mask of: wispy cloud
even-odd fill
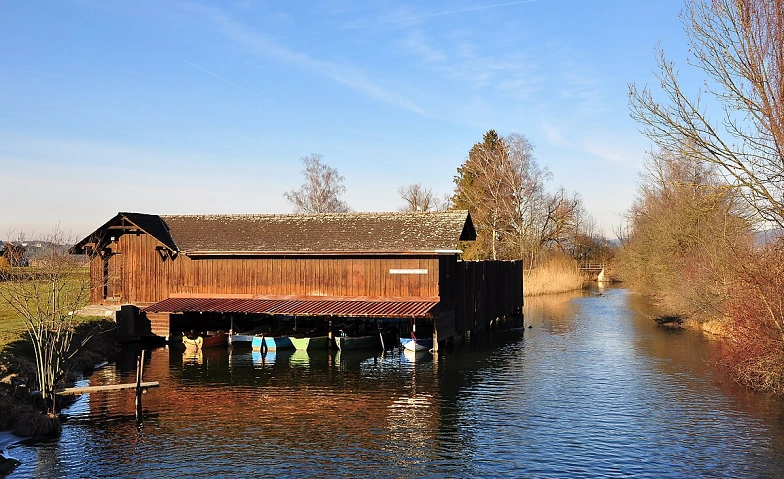
[[[536,93],[543,89],[544,77],[540,70],[539,61],[530,57],[523,51],[505,52],[490,52],[480,46],[480,43],[473,38],[474,33],[469,31],[453,32],[447,40],[439,43],[420,31],[414,31],[409,33],[401,45],[427,67],[457,82],[463,87],[479,92],[485,90],[494,94],[502,93],[510,98],[525,101],[533,99]]]
[[[381,20],[355,23],[335,28],[301,33],[296,35],[271,37],[234,18],[225,10],[190,2],[180,3],[190,10],[198,12],[207,19],[237,48],[243,48],[259,57],[268,58],[314,73],[358,92],[373,99],[431,118],[434,114],[420,102],[428,97],[415,98],[421,88],[409,88],[409,92],[391,88],[383,82],[373,78],[355,64],[329,61],[284,46],[282,42],[297,38],[327,34],[349,30],[370,29],[391,25],[406,25],[411,27],[426,20],[532,3],[538,0],[520,0],[466,8],[425,13],[418,13],[407,8],[391,13],[380,13]],[[406,33],[400,44],[406,51],[432,70],[474,89],[489,88],[519,97],[528,98],[538,90],[541,77],[532,73],[531,62],[515,58],[493,57],[479,50],[469,41],[455,42],[448,51],[434,43],[421,31],[413,29]],[[237,83],[193,62],[187,63],[231,85],[255,95]]]
[[[243,91],[259,98],[264,99],[264,97],[237,84],[213,72],[208,70],[185,59],[180,59],[185,63],[206,73],[213,76],[230,85]]]
[[[227,16],[225,12],[216,8],[192,4],[188,4],[192,10],[196,10],[207,16],[223,35],[254,54],[264,57],[273,58],[281,62],[299,67],[325,77],[333,81],[360,92],[374,99],[420,114],[425,114],[425,110],[413,101],[372,80],[361,70],[351,65],[335,63],[317,59],[306,54],[294,51],[275,42],[265,35]],[[211,72],[204,71],[238,87],[240,87],[234,83]]]
[[[611,137],[604,136],[604,137],[593,136],[580,142],[580,148],[584,151],[605,161],[614,165],[630,168],[637,169],[641,163],[640,153],[645,150],[638,144],[625,138]]]
[[[449,58],[443,50],[433,45],[425,36],[421,31],[410,31],[405,37],[401,43],[401,45],[416,57],[427,64],[438,64],[445,61]]]
[[[292,38],[333,33],[349,30],[374,28],[387,25],[402,24],[411,24],[424,20],[447,16],[482,11],[536,2],[539,0],[520,0],[516,1],[479,6],[460,9],[417,14],[415,13],[407,14],[387,15],[385,19],[377,21],[356,23],[332,29],[308,32],[285,38]]]

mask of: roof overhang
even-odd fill
[[[433,318],[430,312],[439,302],[439,298],[378,298],[356,297],[349,298],[318,296],[241,296],[183,297],[171,297],[147,307],[142,311],[153,313],[209,312],[220,313],[241,313],[290,316],[382,318]]]
[[[166,249],[174,253],[178,252],[177,247],[167,230],[164,222],[156,215],[120,212],[95,231],[77,243],[68,252],[72,254],[82,254],[102,248],[113,242],[122,234],[148,234],[157,240]]]
[[[460,249],[448,250],[424,250],[402,251],[183,251],[180,253],[192,258],[204,257],[253,256],[358,256],[423,256],[446,255],[457,255],[463,253]]]

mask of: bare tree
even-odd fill
[[[0,270],[0,300],[6,303],[23,319],[34,350],[36,369],[36,381],[50,417],[56,417],[55,391],[65,375],[64,364],[75,355],[88,340],[89,336],[77,345],[73,340],[77,321],[75,313],[88,302],[90,289],[89,276],[80,267],[84,265],[82,259],[67,252],[66,239],[61,231],[55,230],[52,234],[41,240],[42,248],[36,258],[36,266],[11,268]]]
[[[620,255],[620,264],[625,280],[634,288],[647,293],[675,315],[721,317],[719,310],[724,300],[723,290],[734,275],[727,271],[736,250],[744,250],[749,237],[749,226],[742,205],[733,188],[726,187],[715,165],[675,153],[657,152],[646,160],[635,202],[628,215],[628,225]]]
[[[26,248],[21,243],[21,241],[16,241],[15,243],[9,242],[4,243],[2,249],[0,249],[0,257],[3,261],[1,263],[13,267],[24,266],[27,260],[26,255]]]
[[[572,243],[577,230],[578,217],[582,213],[582,203],[578,196],[568,194],[563,188],[550,195],[545,189],[545,183],[550,177],[549,171],[539,166],[533,156],[533,146],[524,136],[517,134],[501,137],[491,129],[484,136],[483,141],[473,146],[465,163],[459,168],[455,181],[456,187],[453,199],[455,207],[469,209],[475,221],[478,237],[469,257],[488,258],[526,258],[529,265],[535,264],[538,253],[545,249],[556,247],[565,250],[567,243]]]
[[[311,154],[311,156],[300,158],[306,168],[302,171],[305,181],[298,190],[291,190],[284,193],[284,197],[293,204],[297,213],[325,213],[348,212],[351,208],[340,198],[346,189],[343,184],[344,178],[338,174],[337,170],[323,163],[323,156],[319,154]]]
[[[425,188],[421,182],[398,188],[398,193],[405,203],[401,211],[415,212],[438,211],[443,211],[449,208],[450,203],[448,194],[443,198],[438,198],[431,188]]]
[[[691,0],[682,15],[696,67],[706,75],[705,87],[692,99],[684,92],[673,64],[667,61],[662,50],[658,52],[659,79],[666,102],[656,101],[648,88],[640,90],[633,84],[629,87],[632,116],[642,124],[647,135],[664,151],[677,152],[718,166],[733,187],[737,188],[761,218],[784,228],[784,8],[781,1],[761,0]],[[721,122],[716,123],[707,114],[712,103],[702,100],[706,93],[722,108]]]
[[[503,232],[509,230],[509,223],[514,210],[515,183],[517,179],[515,170],[509,159],[509,153],[506,141],[493,130],[489,130],[483,137],[483,141],[474,145],[469,152],[468,158],[462,166],[458,168],[458,176],[455,177],[456,189],[453,201],[457,208],[468,209],[474,218],[478,235],[473,251],[481,257],[488,257],[494,260],[498,258],[498,244],[501,240]]]

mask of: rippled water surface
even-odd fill
[[[645,305],[622,289],[610,289],[599,295],[554,297],[527,301],[525,321],[530,330],[499,332],[434,358],[430,354],[374,356],[370,353],[277,353],[263,357],[248,350],[206,350],[201,357],[185,357],[181,348],[152,350],[145,368],[145,380],[159,380],[162,386],[143,397],[144,421],[136,424],[133,393],[123,392],[86,395],[65,412],[71,416],[58,442],[11,446],[6,452],[24,463],[9,477],[150,477],[540,477],[544,478],[643,477],[784,477],[784,419],[781,402],[737,388],[718,377],[708,363],[711,345],[695,334],[660,329],[642,314]],[[91,385],[135,380],[135,351],[129,351],[89,379]]]

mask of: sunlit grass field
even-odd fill
[[[22,339],[26,331],[25,323],[19,314],[4,301],[0,301],[0,349],[17,340]]]
[[[0,351],[15,341],[22,339],[27,339],[26,335],[27,331],[25,322],[22,316],[0,296]],[[70,288],[75,289],[80,287],[85,281],[89,281],[89,271],[80,269],[76,274],[69,276]],[[97,318],[88,317],[78,317],[76,322],[87,322]],[[85,297],[79,307],[81,308],[87,304],[89,297]],[[9,288],[6,283],[0,282],[0,288]]]

